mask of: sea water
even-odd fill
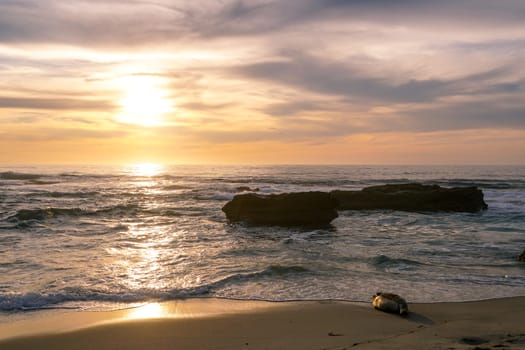
[[[517,262],[517,257],[525,248],[525,167],[508,166],[170,166],[139,165],[126,167],[81,166],[69,167],[0,167],[0,313],[52,308],[115,309],[147,301],[161,301],[189,297],[214,297],[273,301],[325,299],[368,301],[374,293],[381,290],[401,294],[411,302],[459,301],[525,295],[525,263]],[[249,226],[228,223],[220,208],[245,185],[263,194],[302,191],[360,190],[368,185],[414,182],[444,186],[478,186],[483,192],[489,209],[480,213],[408,212],[387,210],[342,211],[329,227],[317,229]]]

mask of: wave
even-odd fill
[[[280,274],[297,273],[310,272],[310,270],[304,267],[297,265],[288,266],[276,265],[271,265],[267,270],[272,274],[277,274],[282,275]]]
[[[86,302],[90,301],[99,302],[140,302],[148,299],[145,295],[135,294],[111,294],[100,292],[80,291],[80,293],[48,293],[44,294],[36,293],[14,294],[0,294],[0,311],[23,311],[38,310],[60,308],[65,308],[62,304],[70,302]]]
[[[369,259],[369,263],[374,267],[383,269],[386,268],[404,266],[421,266],[426,264],[413,260],[401,258],[392,258],[385,255],[379,255]]]
[[[44,176],[45,175],[40,174],[22,173],[15,172],[11,171],[6,171],[8,172],[0,172],[0,179],[7,180],[35,180],[40,178]]]
[[[186,288],[167,290],[142,290],[119,292],[111,292],[75,287],[68,287],[59,292],[53,293],[27,293],[23,294],[7,293],[0,293],[0,311],[9,312],[61,308],[66,308],[65,303],[78,302],[96,302],[131,303],[155,300],[170,300],[191,297],[203,297],[210,294],[215,290],[232,283],[238,284],[240,282],[252,280],[267,277],[305,273],[311,271],[306,268],[298,265],[272,265],[259,272],[234,274],[205,285]]]
[[[52,192],[37,192],[31,193],[26,196],[31,197],[40,197],[63,198],[88,198],[95,197],[101,193],[94,191],[88,191],[66,192],[62,192],[54,191]]]
[[[123,175],[107,173],[91,173],[73,172],[69,173],[67,172],[63,172],[57,175],[64,178],[73,178],[100,179],[104,178],[113,179],[123,177]]]
[[[235,193],[231,192],[213,191],[212,192],[206,193],[201,193],[197,194],[192,197],[195,200],[232,200],[235,195]],[[199,191],[195,191],[193,192],[197,192]]]
[[[102,214],[107,215],[113,215],[122,216],[135,215],[140,210],[140,206],[137,204],[119,204],[117,205],[93,211],[85,212],[89,215],[98,215]]]
[[[237,284],[242,281],[246,281],[255,280],[260,278],[275,277],[281,277],[285,275],[307,273],[311,271],[303,266],[297,265],[271,265],[266,268],[262,270],[254,272],[248,273],[240,273],[231,275],[210,284],[204,287],[210,290],[219,288],[234,282]]]
[[[473,178],[464,179],[462,178],[452,178],[450,179],[439,179],[427,182],[433,184],[437,184],[441,186],[450,187],[472,187],[474,186],[483,189],[521,189],[525,188],[525,181],[517,179],[510,179],[500,178],[496,180],[489,179]]]
[[[102,214],[109,215],[118,215],[123,216],[135,214],[139,207],[137,204],[128,204],[126,205],[118,205],[97,210],[89,210],[81,208],[56,208],[52,207],[48,208],[28,209],[21,209],[16,212],[16,214],[9,216],[6,220],[10,222],[41,221],[58,217],[70,217],[93,216]]]
[[[49,220],[60,217],[68,217],[72,218],[105,216],[106,217],[124,217],[135,216],[139,214],[150,216],[176,217],[187,216],[202,216],[202,208],[198,207],[172,207],[148,209],[144,208],[137,204],[121,204],[95,210],[77,207],[69,208],[60,208],[56,207],[29,209],[20,209],[13,214],[3,219],[8,222],[15,223],[24,227],[32,222]],[[88,197],[93,195],[97,192],[80,194]],[[67,197],[74,194],[68,194],[58,193],[59,196]]]
[[[233,186],[246,185],[250,187],[257,187],[262,184],[275,185],[281,185],[285,184],[290,185],[313,186],[340,186],[357,184],[361,182],[357,180],[341,179],[321,179],[301,178],[286,176],[281,177],[279,176],[270,176],[266,177],[258,176],[254,176],[249,178],[213,178],[203,179],[202,182],[213,183],[225,183]]]
[[[200,287],[167,291],[142,290],[120,293],[113,293],[102,291],[80,288],[70,287],[60,292],[52,293],[35,293],[33,292],[21,294],[8,293],[0,294],[0,311],[6,312],[50,309],[67,308],[66,303],[80,302],[121,303],[129,303],[142,302],[152,300],[168,300],[172,299],[203,296],[208,293],[208,289],[204,287]]]
[[[192,188],[186,185],[173,184],[171,185],[166,185],[161,188],[166,191],[183,190],[189,189]]]
[[[373,185],[396,184],[410,183],[415,182],[427,185],[437,185],[448,188],[449,187],[477,187],[483,189],[521,189],[525,188],[525,181],[518,179],[509,179],[501,178],[497,179],[467,178],[453,178],[447,179],[443,178],[429,179],[424,179],[416,177],[407,177],[405,178],[393,178],[371,179],[364,179],[359,181],[355,181],[354,184],[358,185],[362,188]]]
[[[51,185],[58,184],[61,182],[59,181],[54,181],[36,180],[30,180],[31,185],[32,184],[39,185]]]
[[[7,218],[8,221],[23,221],[36,220],[40,221],[51,218],[59,216],[78,216],[82,215],[83,210],[79,208],[49,208],[45,209],[21,209],[15,214]]]

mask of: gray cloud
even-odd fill
[[[209,112],[213,112],[217,111],[222,110],[233,105],[232,103],[228,103],[212,104],[195,101],[191,102],[177,104],[178,109],[179,108],[196,111]]]
[[[88,100],[82,99],[60,98],[36,98],[14,97],[4,97],[0,96],[0,109],[4,108],[15,109],[31,109],[54,110],[100,110],[109,111],[117,107],[112,102],[104,100]]]
[[[82,1],[22,0],[18,1],[4,1],[0,3],[0,42],[24,42],[63,43],[67,44],[92,46],[148,44],[153,41],[177,40],[177,35],[185,31],[184,23],[177,20],[180,16],[175,9],[170,8],[159,3],[142,1],[123,2],[117,1]]]
[[[517,39],[513,39],[487,40],[480,42],[454,42],[448,45],[449,47],[453,48],[457,48],[468,52],[472,52],[474,50],[479,51],[502,52],[506,54],[511,54],[525,51],[525,38],[521,38]]]
[[[402,0],[398,1],[376,0],[294,0],[255,2],[237,0],[227,2],[219,11],[194,14],[190,21],[193,31],[208,36],[231,36],[258,35],[269,32],[276,33],[288,28],[322,22],[338,22],[345,28],[353,21],[375,23],[381,26],[402,26],[426,28],[430,26],[443,25],[449,28],[453,26],[463,27],[468,23],[470,30],[484,29],[492,25],[504,26],[523,25],[522,20],[525,16],[525,4],[519,0],[505,0],[496,3],[490,0],[453,0],[431,1]]]
[[[300,100],[297,100],[288,102],[272,104],[261,110],[266,113],[273,116],[277,116],[281,117],[292,116],[302,112],[314,111],[318,111],[333,110],[333,107],[328,104],[323,105],[317,102]]]
[[[462,78],[448,80],[430,79],[422,80],[409,79],[401,83],[390,80],[386,77],[382,78],[368,76],[350,64],[333,61],[327,59],[303,55],[288,55],[286,60],[257,63],[234,68],[234,72],[250,79],[258,79],[293,87],[299,90],[304,90],[327,95],[332,95],[344,97],[349,101],[365,103],[373,102],[380,103],[417,103],[430,102],[443,97],[468,94],[518,92],[523,90],[525,79],[493,83],[492,80],[500,77],[505,70],[496,69],[477,74],[468,75]]]
[[[76,124],[86,126],[96,126],[101,121],[101,117],[94,118],[63,115],[55,115],[50,113],[38,111],[38,112],[33,111],[29,112],[23,111],[10,111],[4,116],[0,116],[0,123],[7,124],[28,124],[28,126],[33,126],[38,123],[57,122],[65,122],[69,125]]]
[[[497,103],[485,101],[475,101],[477,102],[458,103],[442,106],[427,108],[423,108],[405,113],[398,126],[391,123],[384,123],[389,128],[406,131],[436,131],[451,130],[474,129],[492,128],[507,129],[521,129],[525,128],[525,102],[520,105],[501,105]]]
[[[460,0],[420,1],[411,0],[393,1],[377,0],[365,1],[323,0],[249,1],[233,0],[220,2],[205,0],[195,2],[158,0],[154,1],[83,1],[20,0],[16,1],[1,1],[0,6],[0,42],[47,42],[94,46],[116,45],[121,46],[192,40],[199,36],[213,37],[257,35],[280,32],[285,29],[312,23],[341,21],[341,25],[346,28],[351,21],[369,22],[384,26],[401,25],[408,26],[416,24],[423,27],[437,24],[448,27],[469,25],[470,30],[485,29],[491,26],[522,26],[525,15],[525,3],[520,0]]]
[[[266,141],[307,142],[319,142],[339,137],[364,131],[364,129],[356,126],[345,125],[338,122],[329,120],[325,121],[316,121],[292,120],[292,122],[277,128],[244,130],[203,130],[186,127],[164,128],[158,131],[166,135],[185,135],[207,143],[216,143],[220,144],[229,143],[246,143]]]
[[[330,142],[336,139],[351,135],[365,133],[406,132],[427,132],[484,129],[525,129],[525,106],[507,107],[494,106],[489,103],[459,103],[435,108],[423,108],[402,113],[397,117],[370,114],[353,116],[338,115],[330,117],[326,116],[321,120],[312,120],[289,116],[274,128],[263,130],[230,131],[205,130],[197,130],[189,128],[178,128],[176,133],[184,133],[193,137],[213,143],[272,141],[297,142]]]
[[[50,118],[48,114],[43,113],[29,112],[20,112],[16,113],[10,113],[6,116],[0,117],[0,122],[8,124],[32,124],[42,120]]]
[[[358,133],[391,132],[417,132],[496,128],[525,128],[525,102],[522,97],[525,91],[525,77],[516,72],[518,67],[506,66],[460,77],[438,80],[408,80],[399,83],[388,77],[380,78],[369,76],[349,62],[335,62],[325,58],[302,55],[294,53],[276,60],[234,68],[234,72],[250,79],[257,79],[294,89],[296,93],[288,96],[283,95],[283,102],[268,105],[261,110],[275,117],[280,128],[287,131],[274,136],[294,139],[308,136],[315,139],[316,131],[321,139],[330,135],[334,137]],[[335,98],[340,102],[323,102],[314,98],[301,96],[313,93],[326,97]],[[386,115],[373,110],[373,106],[385,106],[390,110]],[[318,120],[310,120],[305,116],[312,116]]]
[[[257,63],[237,68],[236,72],[246,77],[269,81],[323,94],[345,96],[349,98],[357,98],[413,101],[429,100],[439,95],[438,91],[444,83],[437,81],[410,81],[398,86],[389,85],[386,81],[361,75],[358,71],[347,66],[327,61],[321,62],[314,59],[308,59],[301,57],[297,57],[292,60],[286,61]]]
[[[51,59],[47,59],[33,55],[29,57],[22,57],[19,55],[10,55],[3,53],[5,54],[0,54],[0,70],[5,74],[9,74],[13,69],[30,68],[33,75],[37,72],[41,74],[53,75],[54,76],[59,75],[66,76],[70,78],[75,77],[79,77],[84,78],[86,71],[93,71],[112,68],[116,63],[110,62],[96,62],[84,59],[61,59],[57,58]]]
[[[31,142],[54,141],[64,141],[90,139],[108,139],[128,136],[128,132],[121,130],[99,130],[75,128],[58,128],[38,127],[14,134],[10,133],[0,133],[0,137],[4,140],[8,140],[20,142]]]
[[[434,106],[414,108],[405,111],[401,110],[384,115],[371,112],[364,112],[354,111],[349,105],[347,114],[341,111],[335,114],[317,113],[323,118],[315,119],[302,118],[298,116],[281,119],[277,129],[263,133],[256,133],[259,138],[265,136],[269,139],[292,140],[306,140],[327,139],[362,133],[407,132],[426,132],[483,129],[525,129],[525,103],[511,102],[507,105],[486,101],[477,101],[473,102],[453,103]],[[314,116],[317,111],[310,111]],[[227,135],[223,133],[224,139],[227,139]]]

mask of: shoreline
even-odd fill
[[[254,301],[207,298],[196,298],[149,304],[136,308],[113,311],[78,311],[38,312],[33,315],[0,323],[0,348],[6,350],[37,349],[141,349],[145,348],[166,349],[324,349],[390,349],[407,348],[472,349],[476,346],[484,348],[525,349],[525,331],[522,321],[525,317],[525,296],[476,301],[425,303],[408,304],[410,312],[407,318],[381,312],[373,309],[370,303],[342,301],[292,301],[282,302]]]

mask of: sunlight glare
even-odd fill
[[[127,316],[128,319],[135,319],[156,318],[165,317],[168,313],[162,305],[156,302],[152,303],[149,303],[132,310]]]
[[[154,163],[138,163],[140,164],[136,164],[132,165],[132,167],[131,171],[133,175],[150,177],[158,175],[164,170],[164,166],[160,164]]]
[[[118,121],[129,124],[141,125],[147,127],[160,126],[163,122],[163,116],[172,110],[172,105],[167,96],[167,92],[160,87],[162,81],[158,78],[146,76],[133,76],[122,79],[121,87],[124,91],[124,96],[120,99],[119,103],[121,107],[121,112],[117,117]]]

